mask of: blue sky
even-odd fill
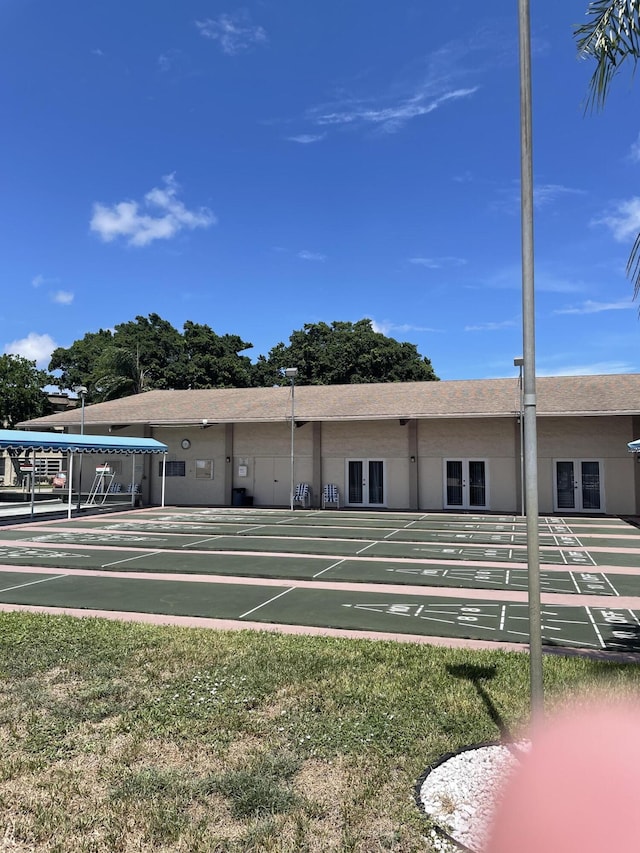
[[[416,344],[443,380],[517,375],[512,361],[521,351],[517,0],[439,3],[399,0],[393,4],[360,0],[262,0],[240,4],[210,0],[113,0],[105,4],[83,0],[0,0],[1,205],[3,302],[0,311],[0,348],[46,363],[54,346],[68,346],[86,333],[155,312],[180,329],[186,320],[209,324],[218,334],[237,333],[255,346],[245,353],[255,359],[308,322],[371,318],[381,332]],[[640,222],[639,82],[621,73],[602,112],[584,114],[591,67],[577,58],[572,27],[584,20],[588,0],[532,0],[537,374],[636,372],[640,368],[638,315],[624,267]]]

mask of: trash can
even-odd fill
[[[245,501],[246,489],[245,487],[241,487],[237,488],[232,488],[232,506],[243,506]]]

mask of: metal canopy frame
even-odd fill
[[[134,437],[66,434],[54,432],[37,432],[1,429],[0,434],[0,450],[67,453],[68,459],[69,497],[67,518],[71,518],[72,512],[71,488],[73,473],[73,461],[76,454],[121,454],[134,456],[141,454],[163,454],[161,507],[165,506],[165,477],[168,446],[154,439]],[[31,516],[34,516],[35,490],[35,475],[32,479],[31,500]],[[135,506],[135,490],[131,491],[131,504]]]

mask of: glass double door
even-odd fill
[[[383,506],[385,501],[384,460],[350,459],[347,463],[347,505],[358,506]]]
[[[488,507],[488,496],[486,464],[485,460],[462,459],[446,459],[445,464],[445,483],[444,504],[445,508],[454,508],[467,509]]]
[[[555,461],[555,510],[593,511],[603,512],[603,503],[600,462],[596,460],[567,459]]]

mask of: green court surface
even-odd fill
[[[294,538],[323,538],[386,541],[429,542],[526,545],[527,537],[523,528],[520,532],[471,531],[454,528],[447,530],[417,524],[412,527],[399,529],[386,526],[335,526],[299,524],[295,526],[281,522],[242,524],[235,522],[207,522],[163,520],[151,521],[73,521],[66,524],[69,529],[96,529],[113,532],[180,533],[205,537],[225,535],[244,536],[268,536]],[[540,541],[541,546],[574,547],[631,547],[636,543],[640,548],[640,533],[636,536],[621,532],[616,539],[610,528],[597,528],[600,534],[587,536],[556,532],[550,533],[541,528]]]
[[[144,531],[89,530],[85,529],[55,531],[52,525],[37,531],[31,530],[0,529],[0,540],[16,540],[37,543],[113,546],[152,549],[190,550],[312,554],[342,557],[362,556],[396,559],[451,560],[482,563],[526,563],[526,549],[520,546],[439,544],[428,541],[395,542],[390,540],[306,539],[302,538],[254,535],[188,535],[180,533],[151,533]],[[540,564],[590,567],[595,566],[638,566],[640,555],[631,548],[621,551],[591,550],[569,546],[560,548],[542,546],[540,550]],[[598,549],[607,547],[599,543]]]
[[[439,599],[433,597],[288,587],[152,580],[111,577],[3,573],[0,579],[0,601],[4,603],[203,617],[398,633],[527,643],[528,621],[526,604],[460,599]],[[616,650],[637,648],[640,634],[640,612],[621,608],[543,606],[543,639],[546,644],[594,649]]]
[[[352,512],[170,508],[137,511],[0,528],[0,583],[0,602],[245,620],[438,636],[527,642],[527,605],[501,601],[501,591],[527,591],[525,529],[522,517],[413,513],[356,513]],[[616,597],[640,597],[640,573],[620,573],[609,567],[640,567],[640,530],[619,518],[540,518],[541,591],[549,593],[610,597],[613,608],[544,606],[544,642],[563,645],[640,651],[640,629],[637,611],[614,608]],[[437,597],[437,587],[491,591],[491,602]],[[425,591],[353,592],[344,583],[423,587]],[[112,574],[70,575],[71,569]],[[254,578],[255,584],[234,583],[234,578]],[[298,581],[308,581],[310,587],[285,586]],[[122,573],[138,573],[149,577],[125,577]],[[264,579],[276,580],[277,586],[261,584]],[[166,577],[169,573],[188,576],[183,579]],[[206,581],[216,575],[229,580]],[[19,566],[37,570],[20,573]]]
[[[107,526],[116,529],[137,528],[141,525],[158,530],[178,528],[209,531],[219,526],[228,533],[234,530],[249,530],[262,526],[266,529],[282,527],[287,528],[287,535],[311,535],[310,528],[350,529],[355,534],[365,532],[368,538],[380,539],[390,535],[410,535],[414,531],[431,531],[462,536],[472,533],[478,536],[526,535],[526,521],[521,517],[479,516],[460,516],[445,514],[378,513],[374,515],[362,512],[264,510],[254,509],[243,511],[225,509],[207,510],[188,509],[167,511],[155,510],[121,512],[114,516],[72,521],[66,524],[85,526]],[[608,517],[582,518],[541,517],[538,524],[540,535],[551,536],[564,536],[603,535],[613,538],[620,536],[640,539],[640,528],[619,518]]]
[[[527,590],[527,573],[525,569],[506,569],[494,567],[468,568],[453,564],[427,565],[403,561],[334,559],[293,555],[199,553],[114,549],[37,547],[15,544],[10,546],[0,545],[0,563],[6,565],[126,572],[172,573],[305,580],[324,580],[331,581],[500,590],[504,589]],[[570,594],[624,596],[640,595],[640,576],[584,571],[541,571],[541,591]]]

